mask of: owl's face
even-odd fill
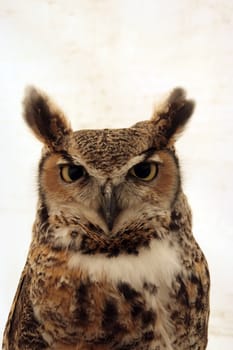
[[[63,211],[78,217],[84,222],[98,226],[107,234],[116,234],[122,226],[127,226],[144,216],[152,218],[157,212],[169,209],[174,201],[179,188],[179,172],[176,159],[173,153],[167,150],[158,151],[142,140],[137,136],[138,146],[131,147],[129,136],[132,129],[124,129],[120,130],[107,130],[87,131],[77,132],[66,140],[66,148],[60,153],[49,152],[44,156],[40,168],[40,187],[45,196],[46,204],[51,212]],[[95,132],[95,138],[91,137]],[[91,145],[89,151],[87,145]]]
[[[114,236],[123,229],[129,228],[137,222],[148,220],[164,212],[170,211],[180,190],[180,178],[178,162],[173,147],[175,136],[183,127],[191,114],[193,109],[193,102],[185,100],[184,92],[180,89],[175,90],[168,100],[165,108],[166,113],[155,114],[152,120],[139,123],[132,128],[95,130],[85,130],[73,132],[64,116],[50,101],[45,95],[31,87],[25,101],[25,119],[36,135],[45,145],[39,169],[39,181],[40,195],[46,206],[49,215],[58,215],[62,213],[69,217],[77,217],[84,225],[96,227],[107,236]]]

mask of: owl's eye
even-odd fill
[[[145,181],[150,181],[154,179],[157,175],[158,171],[158,166],[156,163],[142,162],[133,167],[130,171],[130,174],[137,178],[142,180]]]
[[[70,183],[75,181],[81,178],[86,175],[86,171],[83,166],[77,165],[63,165],[62,167],[61,165],[60,175],[61,173],[61,178],[66,182]]]

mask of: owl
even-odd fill
[[[9,350],[203,350],[207,347],[209,308],[209,291],[210,281],[208,267],[205,257],[192,234],[191,211],[183,191],[179,163],[175,150],[175,141],[192,115],[194,102],[186,98],[185,90],[178,88],[174,89],[154,113],[150,120],[142,121],[129,128],[73,131],[64,114],[44,92],[29,86],[24,99],[24,119],[34,134],[43,144],[42,154],[38,169],[38,205],[29,252],[4,332],[3,349]]]

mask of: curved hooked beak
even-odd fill
[[[117,202],[115,190],[114,186],[110,183],[106,183],[102,188],[101,190],[103,197],[101,209],[107,224],[109,231],[111,231],[113,227],[114,221],[118,213]]]

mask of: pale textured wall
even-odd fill
[[[233,349],[233,285],[232,230],[233,218],[230,200],[233,193],[232,171],[233,167],[232,147],[233,121],[232,117],[233,71],[232,67],[233,55],[233,2],[228,0],[188,0],[164,1],[150,0],[47,0],[0,0],[0,7],[0,128],[1,190],[0,216],[1,220],[0,271],[0,333],[3,328],[25,259],[30,239],[31,225],[34,217],[36,196],[36,167],[41,147],[24,126],[21,116],[21,100],[25,84],[35,84],[49,92],[65,110],[75,128],[116,127],[128,126],[151,115],[152,107],[159,95],[178,85],[185,87],[189,95],[197,100],[197,106],[193,120],[178,146],[184,169],[184,184],[192,205],[194,214],[194,232],[209,261],[212,278],[212,288],[210,334],[209,350]]]

